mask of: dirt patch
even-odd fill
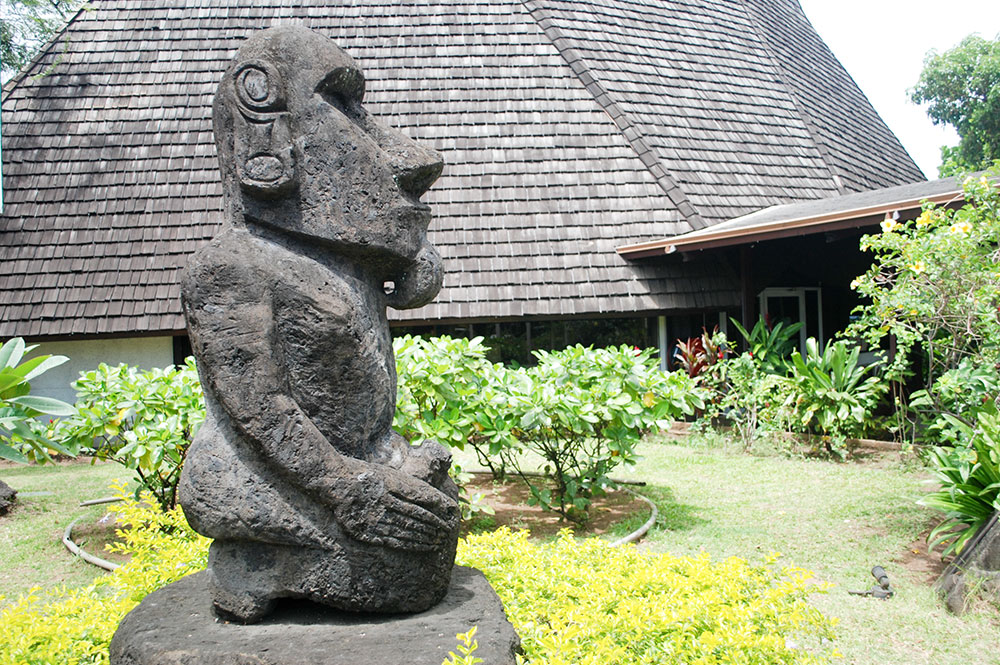
[[[928,552],[927,545],[927,537],[931,528],[927,528],[916,540],[909,544],[907,548],[897,559],[897,563],[908,572],[915,581],[930,585],[936,582],[948,565],[942,558],[939,552]]]
[[[541,507],[527,505],[531,494],[526,484],[519,480],[512,480],[502,483],[495,483],[489,473],[475,473],[466,486],[471,496],[482,492],[482,503],[492,508],[496,514],[481,517],[463,526],[463,534],[479,529],[487,530],[503,526],[518,530],[528,530],[533,538],[546,538],[554,536],[562,529],[568,528],[578,535],[584,536],[605,534],[616,524],[637,514],[647,518],[650,509],[647,503],[623,490],[614,491],[593,499],[589,519],[586,524],[580,525],[567,521],[555,512],[544,511]]]
[[[130,555],[108,551],[107,546],[113,543],[121,543],[122,539],[117,535],[117,531],[123,528],[122,524],[117,521],[114,513],[108,513],[103,517],[94,521],[82,521],[75,524],[72,531],[72,540],[82,549],[92,555],[113,563],[124,564],[130,559]]]

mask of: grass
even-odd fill
[[[933,576],[912,563],[930,559],[913,556],[913,545],[935,520],[935,514],[914,503],[926,491],[929,474],[890,456],[877,460],[841,463],[771,455],[747,455],[723,441],[696,441],[688,446],[647,440],[640,449],[643,459],[636,468],[619,470],[615,475],[648,482],[640,491],[657,503],[661,516],[640,547],[682,555],[706,552],[719,559],[734,555],[758,562],[774,550],[783,553],[783,561],[812,570],[818,579],[835,584],[830,592],[814,596],[814,602],[823,612],[840,619],[838,644],[847,665],[953,665],[973,663],[1000,665],[1000,611],[984,603],[962,618],[949,614],[933,593]],[[128,475],[117,465],[70,464],[42,468],[0,467],[0,476],[21,492],[52,491],[52,496],[25,496],[14,514],[0,519],[0,550],[5,554],[0,574],[0,595],[12,596],[34,585],[84,585],[102,572],[68,555],[59,541],[66,524],[79,515],[97,519],[103,508],[78,509],[78,500],[106,495],[111,479]],[[869,572],[876,563],[885,567],[898,594],[887,602],[848,595],[848,589],[867,589],[875,583]],[[620,535],[639,525],[647,516],[641,514],[616,529]]]
[[[38,467],[7,465],[0,467],[0,478],[19,493],[13,512],[0,518],[0,547],[3,563],[0,567],[0,595],[11,600],[34,586],[47,587],[61,585],[72,587],[88,584],[103,571],[69,554],[61,542],[65,527],[77,517],[92,523],[108,512],[108,506],[77,507],[79,502],[110,495],[109,486],[116,478],[128,479],[132,474],[117,464],[101,463],[92,466],[81,461]],[[100,557],[102,548],[84,547]]]
[[[815,605],[829,615],[840,618],[839,645],[847,663],[861,665],[947,665],[1000,663],[995,647],[1000,641],[1000,613],[987,605],[960,618],[949,614],[931,589],[935,576],[907,563],[916,544],[926,553],[926,545],[920,537],[934,523],[936,515],[914,503],[926,491],[928,474],[896,461],[845,463],[771,456],[753,456],[728,450],[646,442],[640,452],[645,458],[629,477],[649,482],[645,494],[657,503],[662,515],[642,546],[679,555],[707,552],[714,558],[736,556],[758,561],[772,552],[781,552],[785,561],[813,571],[818,579],[835,584],[830,593],[814,596]],[[848,595],[848,590],[868,589],[875,583],[869,572],[874,565],[884,565],[897,594],[887,601]]]

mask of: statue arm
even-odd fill
[[[202,379],[233,425],[288,481],[331,508],[340,526],[356,539],[399,549],[431,550],[441,542],[457,519],[457,507],[449,497],[426,483],[400,471],[344,455],[334,448],[291,396],[276,357],[273,311],[263,288],[249,280],[232,279],[244,270],[205,270],[204,278],[218,283],[185,282],[185,306],[192,342],[198,352]]]

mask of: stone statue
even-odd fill
[[[391,429],[397,381],[385,306],[410,309],[428,303],[442,287],[442,261],[426,235],[431,210],[418,200],[442,172],[441,157],[370,117],[362,105],[366,79],[350,57],[325,37],[295,24],[258,32],[241,47],[218,87],[214,105],[214,126],[224,186],[226,222],[216,238],[193,257],[182,285],[185,316],[204,389],[208,415],[189,452],[180,486],[180,502],[193,529],[212,538],[209,569],[216,614],[250,624],[266,616],[280,597],[305,598],[344,610],[372,612],[417,612],[433,606],[446,594],[454,562],[459,519],[456,486],[448,476],[451,455],[435,441],[414,447]]]

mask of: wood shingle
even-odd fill
[[[434,304],[393,315],[399,320],[419,321],[624,313],[724,306],[735,302],[732,275],[718,266],[695,262],[666,265],[633,265],[614,252],[616,247],[694,231],[780,203],[821,198],[923,180],[921,173],[807,21],[796,0],[435,0],[406,4],[391,0],[93,0],[30,68],[3,87],[3,211],[0,221],[0,337],[172,333],[183,329],[177,281],[189,255],[216,233],[223,207],[211,127],[211,102],[218,79],[238,46],[252,31],[294,19],[329,36],[356,58],[368,77],[367,107],[387,123],[444,153],[447,168],[426,198],[433,206],[432,238],[447,262],[446,286]]]

